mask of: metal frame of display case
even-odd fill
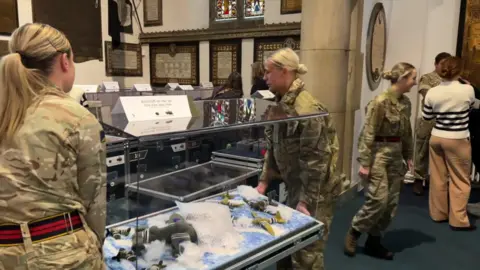
[[[254,250],[216,268],[215,269],[237,270],[242,269],[252,270],[263,269],[288,256],[316,241],[321,240],[324,232],[324,225],[317,220],[316,223],[301,231],[297,231],[291,232],[270,243],[268,248],[263,249],[260,251]],[[106,229],[109,229],[117,227],[140,220],[168,213],[178,209],[178,206],[166,209],[136,218],[134,218],[107,226]],[[227,191],[193,201],[191,202],[203,202],[222,195]],[[229,192],[233,192],[233,190],[229,190]]]
[[[213,161],[200,164],[183,169],[153,177],[133,183],[129,184],[126,188],[132,191],[152,196],[160,199],[167,200],[186,202],[191,201],[197,199],[206,192],[214,191],[221,188],[221,187],[239,183],[247,179],[248,178],[259,174],[260,170],[247,167],[244,167],[226,163]],[[162,178],[172,176],[176,174],[194,169],[199,167],[211,165],[211,164],[215,164],[221,166],[236,168],[249,171],[227,181],[216,184],[204,189],[199,190],[185,196],[178,196],[141,187],[141,183],[154,180],[158,181],[162,181]]]
[[[238,155],[233,154],[225,153],[218,151],[213,151],[212,154],[212,160],[214,160],[218,162],[229,164],[235,164],[235,165],[248,167],[260,169],[263,167],[264,158],[257,158],[249,157]]]

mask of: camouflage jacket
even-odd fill
[[[33,106],[28,109],[23,123],[16,134],[14,141],[9,145],[2,146],[0,160],[0,223],[9,223],[20,224],[67,212],[78,210],[84,217],[88,225],[97,235],[101,244],[103,240],[106,220],[106,162],[105,137],[101,126],[95,117],[76,101],[68,97],[64,98],[53,96],[47,96]]]
[[[370,167],[373,160],[373,148],[376,136],[389,137],[400,137],[402,145],[402,155],[405,160],[411,160],[413,155],[412,130],[410,121],[411,113],[411,103],[408,97],[404,95],[398,96],[398,94],[389,89],[377,96],[367,105],[366,111],[365,122],[359,139],[358,146],[359,156],[358,160],[361,165],[365,167]]]
[[[326,194],[330,194],[337,185],[333,177],[338,157],[339,145],[335,129],[326,108],[314,98],[311,94],[304,90],[304,83],[298,78],[293,83],[288,92],[282,97],[277,97],[277,104],[283,113],[282,119],[293,116],[313,114],[324,112],[325,115],[302,120],[279,123],[266,127],[265,132],[267,143],[267,149],[261,181],[269,181],[272,175],[279,174],[288,187],[289,193],[289,200],[304,202],[311,206],[325,199]],[[293,189],[295,194],[290,194]]]
[[[422,96],[423,100],[426,94],[429,89],[437,86],[442,82],[442,78],[434,71],[427,74],[424,74],[420,79],[418,89],[420,93]]]

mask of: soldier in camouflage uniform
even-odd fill
[[[324,269],[323,253],[333,215],[334,198],[340,193],[343,178],[334,174],[338,156],[339,145],[335,129],[330,115],[326,115],[309,119],[276,124],[266,128],[267,152],[265,156],[264,168],[257,189],[260,193],[264,193],[270,180],[278,174],[286,184],[288,193],[288,205],[307,215],[311,215],[325,224],[325,229],[322,241],[318,241],[305,248],[279,264],[277,269]],[[277,106],[269,108],[268,119],[284,118],[291,116],[320,113],[327,113],[327,109],[308,92],[304,89],[304,83],[296,76],[306,73],[306,67],[300,64],[296,53],[289,49],[282,49],[270,57],[265,63],[266,71],[265,78],[272,92],[276,94]]]
[[[365,251],[368,255],[389,260],[393,259],[393,253],[386,249],[381,243],[381,234],[388,226],[395,215],[398,204],[400,192],[404,177],[407,170],[404,161],[411,167],[413,150],[412,143],[412,130],[410,122],[411,110],[410,100],[403,94],[410,90],[412,86],[416,84],[416,70],[410,63],[399,63],[393,67],[392,71],[384,73],[384,78],[392,81],[392,86],[384,92],[373,99],[368,105],[366,111],[365,122],[358,143],[360,169],[359,174],[363,179],[368,181],[365,197],[365,203],[354,217],[352,223],[345,240],[345,255],[354,256],[356,252],[357,240],[363,232],[369,234],[365,247]]]
[[[423,187],[423,183],[427,180],[429,160],[429,145],[430,135],[434,125],[435,125],[435,121],[430,121],[424,120],[421,114],[419,118],[417,115],[415,135],[414,176],[415,180],[413,188],[413,192],[417,195],[423,195],[424,191]],[[438,75],[441,70],[441,62],[451,56],[448,53],[442,52],[435,57],[435,69],[434,71],[424,75],[420,78],[419,85],[419,92],[422,97],[422,107],[424,100],[426,94],[429,89],[439,85],[442,81],[441,77]]]
[[[0,214],[0,270],[39,269],[75,269],[96,270],[105,268],[101,251],[105,231],[106,215],[106,163],[105,138],[101,127],[96,118],[76,101],[66,94],[72,87],[75,75],[72,50],[68,41],[62,33],[47,25],[25,24],[13,33],[9,45],[11,53],[3,57],[0,63],[0,99],[10,106],[1,107],[0,113],[5,120],[0,125]]]

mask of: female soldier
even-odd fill
[[[351,227],[347,234],[345,242],[345,254],[354,257],[358,239],[363,232],[369,234],[365,247],[366,253],[372,256],[392,260],[393,254],[381,245],[381,232],[386,229],[394,216],[398,204],[400,189],[406,172],[404,160],[408,162],[408,167],[412,168],[412,133],[410,121],[411,111],[411,102],[405,95],[416,83],[417,72],[412,64],[404,63],[398,63],[393,67],[392,71],[384,73],[383,77],[391,81],[391,87],[381,94],[375,97],[367,106],[365,123],[358,143],[360,169],[359,173],[362,178],[368,179],[368,187],[365,198],[365,203],[353,219]]]
[[[10,54],[3,57],[0,63],[0,116],[3,120],[0,124],[0,269],[75,269],[104,269],[101,248],[104,236],[106,204],[106,175],[104,134],[100,125],[91,113],[66,94],[72,87],[75,76],[72,47],[66,37],[59,31],[46,24],[24,24],[14,32],[9,43]]]

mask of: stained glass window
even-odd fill
[[[237,0],[215,0],[217,1],[216,12],[217,10],[216,20],[221,20],[236,19],[237,17]]]
[[[245,16],[246,18],[253,17],[259,17],[264,16],[265,8],[265,0],[243,0],[245,1],[244,5],[245,9]]]

